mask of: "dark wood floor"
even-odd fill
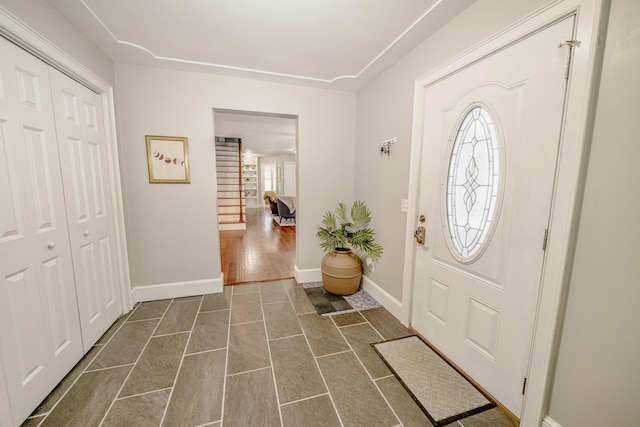
[[[293,277],[294,273],[296,226],[289,226],[281,227],[272,219],[268,209],[259,208],[255,209],[247,209],[247,231],[220,231],[221,262],[225,285],[253,282],[271,281]]]

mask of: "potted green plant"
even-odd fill
[[[339,202],[334,214],[330,211],[326,212],[323,217],[322,223],[318,228],[317,236],[321,247],[326,253],[322,262],[321,269],[324,288],[331,293],[341,295],[350,295],[358,290],[362,273],[362,263],[360,256],[365,256],[375,262],[380,258],[383,252],[382,246],[375,242],[375,232],[369,226],[372,219],[371,214],[364,201],[355,201],[350,211],[350,219],[347,214],[347,210],[344,202]]]

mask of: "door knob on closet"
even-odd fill
[[[88,237],[90,233],[88,230],[86,230],[83,232],[83,236],[85,237]]]
[[[47,244],[47,248],[50,250],[53,250],[54,249],[56,245],[55,242],[48,242]]]

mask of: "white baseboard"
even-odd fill
[[[132,303],[134,304],[138,302],[190,296],[214,293],[219,293],[223,291],[223,277],[221,273],[220,278],[209,279],[181,282],[166,283],[149,285],[136,286],[132,289],[131,294]]]
[[[321,268],[300,270],[297,266],[294,266],[294,276],[295,280],[299,283],[306,283],[313,282],[322,281]]]
[[[392,314],[398,319],[400,319],[402,310],[402,304],[381,287],[366,276],[363,275],[362,280],[362,288]]]
[[[561,425],[552,419],[548,416],[545,416],[542,421],[541,427],[562,427]]]

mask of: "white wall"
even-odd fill
[[[640,426],[640,363],[640,268],[638,243],[640,239],[640,179],[638,173],[640,146],[637,125],[640,112],[640,3],[636,0],[613,0],[611,10],[593,138],[575,256],[549,410],[549,416],[563,427]]]
[[[262,177],[262,164],[275,164],[280,167],[281,171],[281,178],[280,182],[278,182],[276,187],[277,189],[276,194],[283,194],[284,172],[284,162],[296,162],[296,156],[292,154],[284,154],[277,156],[263,156],[258,158],[259,182],[259,201],[262,200],[262,196],[264,193],[264,187]]]
[[[543,0],[514,1],[496,0],[479,0],[472,5],[406,56],[357,93],[357,123],[355,191],[355,198],[365,200],[372,212],[378,240],[385,251],[374,272],[366,272],[367,276],[397,300],[402,301],[404,249],[407,213],[401,213],[401,198],[408,198],[411,133],[413,110],[414,82],[420,76],[433,69],[525,16],[547,2]],[[380,155],[381,141],[397,136],[398,142],[392,146],[390,157]]]
[[[54,44],[110,84],[114,85],[114,69],[112,60],[101,51],[85,36],[63,16],[45,0],[2,0],[0,6],[25,23],[45,38]]]
[[[298,115],[298,161],[300,170],[297,227],[297,265],[300,270],[319,268],[323,253],[315,240],[315,231],[324,211],[341,199],[351,200],[353,196],[355,123],[355,94],[351,93],[180,71],[116,64],[117,102],[123,179],[132,286],[212,279],[220,276],[220,253],[216,219],[216,195],[212,108]],[[144,134],[188,136],[192,184],[148,184]]]

